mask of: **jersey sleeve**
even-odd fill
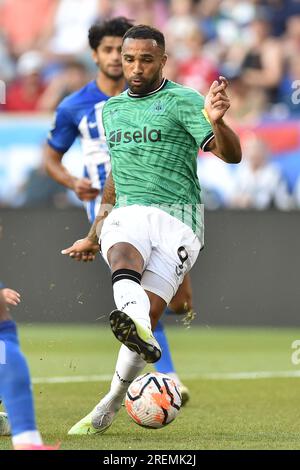
[[[177,104],[177,112],[180,123],[184,128],[195,140],[197,144],[203,151],[207,151],[207,145],[214,137],[214,135],[212,127],[204,107],[204,97],[198,93],[191,90],[187,93],[179,98]]]
[[[79,133],[78,129],[73,120],[70,112],[63,106],[58,106],[55,116],[53,126],[48,135],[47,141],[50,146],[59,152],[65,153],[71,146],[75,140]]]

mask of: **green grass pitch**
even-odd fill
[[[283,377],[283,372],[300,373],[300,366],[293,365],[291,361],[293,340],[300,339],[300,330],[284,329],[235,329],[195,327],[186,330],[181,326],[168,328],[168,334],[178,372],[191,392],[191,400],[172,424],[161,430],[149,430],[138,427],[128,416],[124,408],[108,432],[98,436],[67,436],[68,429],[78,420],[91,410],[108,388],[119,346],[109,329],[101,326],[37,325],[20,326],[20,335],[23,349],[29,361],[34,383],[37,417],[40,429],[47,444],[62,441],[62,449],[101,449],[105,450],[126,449],[165,449],[300,449],[300,409],[299,405],[300,387],[300,377]],[[1,437],[0,449],[11,449],[10,439]],[[253,373],[270,372],[270,378],[253,378]],[[46,383],[46,378],[61,377],[63,383]],[[85,381],[92,375],[100,375],[101,381]],[[82,382],[67,382],[65,378],[77,379],[81,377]],[[245,373],[242,379],[237,373]]]

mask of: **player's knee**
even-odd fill
[[[143,259],[138,251],[131,245],[127,243],[119,243],[110,248],[108,255],[108,259],[112,272],[122,269],[128,269],[139,272],[142,272],[143,266]]]
[[[155,329],[162,315],[166,305],[164,304],[166,303],[162,302],[158,301],[160,302],[151,302],[150,311],[150,317],[152,329],[153,330]]]
[[[187,292],[185,294],[177,298],[172,299],[172,300],[169,305],[169,308],[175,313],[179,314],[184,313],[190,310],[192,310],[193,306],[192,305],[192,297],[191,293]]]
[[[180,314],[193,309],[192,298],[192,291],[191,282],[189,276],[186,276],[184,279],[177,292],[169,304],[169,308],[176,313]]]

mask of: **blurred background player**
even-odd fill
[[[17,306],[20,302],[21,301],[20,294],[16,291],[12,289],[8,288],[7,289],[1,281],[0,282],[0,296],[2,295],[3,298],[6,305],[10,305]],[[7,436],[11,434],[10,428],[8,420],[7,413],[1,412],[0,413],[0,436]],[[0,405],[1,403],[1,398],[0,400]]]
[[[73,190],[85,204],[89,221],[93,222],[99,210],[103,188],[111,167],[110,159],[102,125],[102,109],[108,99],[121,93],[127,87],[123,74],[121,60],[121,53],[122,37],[132,25],[126,18],[119,17],[109,21],[92,26],[89,31],[89,43],[92,50],[93,59],[99,69],[96,79],[92,81],[78,91],[65,98],[57,108],[54,126],[50,133],[45,150],[45,160],[46,168],[50,176],[63,185]],[[175,371],[169,347],[162,322],[159,322],[155,332],[155,336],[163,351],[162,357],[156,365],[156,371],[173,376],[180,385],[184,404],[189,398],[189,391],[180,381]],[[63,156],[68,150],[79,135],[81,140],[84,162],[84,178],[74,178],[62,164]],[[192,310],[191,279],[187,276],[170,305],[168,310],[177,313],[184,313]]]
[[[232,207],[238,209],[253,208],[262,210],[273,207],[277,207],[282,210],[288,210],[292,208],[292,197],[289,195],[287,185],[280,172],[276,164],[272,163],[268,157],[269,151],[264,141],[253,133],[243,140],[245,149],[243,162],[234,174],[234,182],[232,190],[231,201]]]
[[[13,446],[15,450],[55,450],[55,447],[49,447],[44,445],[40,434],[36,427],[33,398],[31,386],[30,374],[26,360],[20,349],[16,325],[9,315],[4,297],[0,290],[0,395],[3,401],[11,428]],[[12,303],[10,295],[8,303]],[[13,304],[18,303],[16,300],[13,300]],[[19,299],[18,294],[15,299]]]

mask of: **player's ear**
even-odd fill
[[[164,54],[161,61],[162,68],[164,67],[166,63],[168,58],[167,54]]]
[[[96,50],[92,50],[92,58],[95,64],[98,65],[98,57],[97,52]]]

